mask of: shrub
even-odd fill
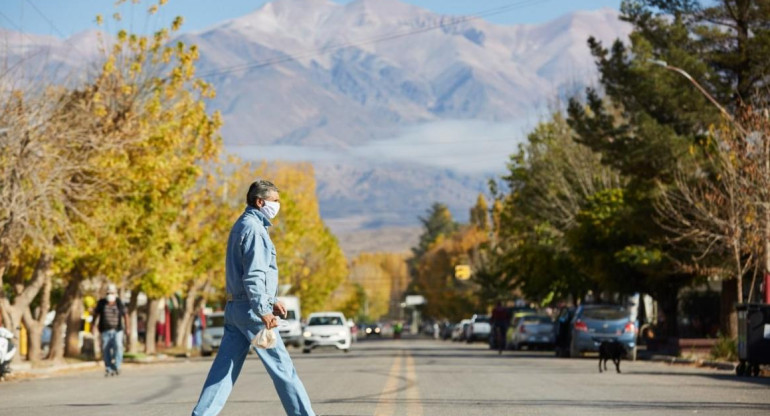
[[[737,350],[737,340],[728,336],[725,336],[720,334],[716,344],[714,346],[711,351],[711,357],[716,360],[736,361],[738,359]]]

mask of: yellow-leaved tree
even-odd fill
[[[349,296],[364,295],[362,299],[355,303],[360,308],[353,314],[360,320],[373,321],[388,317],[395,319],[399,317],[398,313],[403,296],[408,284],[408,270],[406,260],[407,254],[389,253],[362,253],[351,262],[349,280],[355,287],[360,286],[364,292],[354,290]],[[350,304],[350,300],[346,300],[346,304]]]
[[[76,107],[88,116],[86,122],[113,146],[100,154],[95,168],[101,170],[107,194],[96,207],[93,217],[98,218],[102,232],[96,233],[98,244],[97,251],[110,253],[100,259],[98,272],[126,288],[131,288],[133,294],[129,308],[133,314],[136,308],[136,296],[141,290],[150,298],[147,338],[147,352],[155,352],[155,325],[159,301],[179,288],[192,275],[190,263],[177,254],[187,249],[179,223],[185,219],[187,197],[204,175],[204,166],[214,161],[221,148],[221,140],[217,133],[221,123],[218,113],[211,115],[206,111],[205,100],[214,96],[214,91],[203,81],[195,78],[195,63],[198,57],[198,48],[178,42],[172,44],[171,36],[182,25],[182,18],[178,16],[168,28],[164,28],[149,36],[137,35],[120,30],[110,44],[104,44],[105,57],[98,76],[78,91],[80,98]],[[75,252],[86,253],[81,243],[73,247]]]
[[[414,288],[426,297],[425,315],[437,318],[447,318],[453,320],[458,320],[467,316],[469,312],[480,306],[477,297],[477,287],[474,282],[456,280],[454,274],[456,265],[469,264],[474,271],[478,266],[475,262],[478,258],[479,249],[489,240],[488,233],[474,226],[466,226],[451,234],[437,238],[428,248],[419,259],[415,265]]]

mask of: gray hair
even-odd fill
[[[265,180],[256,180],[251,184],[247,193],[246,200],[247,205],[255,207],[257,199],[267,199],[272,192],[279,192],[279,190],[272,182]]]

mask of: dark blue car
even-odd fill
[[[571,322],[571,339],[569,351],[571,357],[579,357],[586,352],[598,352],[601,342],[617,340],[623,344],[626,350],[628,359],[635,360],[637,355],[636,339],[637,335],[637,325],[632,319],[630,311],[626,307],[615,305],[582,305],[577,308]]]

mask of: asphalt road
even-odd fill
[[[737,378],[729,372],[646,362],[622,362],[623,373],[598,373],[596,359],[557,359],[544,352],[507,352],[500,356],[479,344],[471,345],[428,340],[375,340],[356,343],[349,354],[333,351],[315,352],[306,355],[291,349],[295,364],[319,415],[438,416],[507,415],[770,415],[770,379]],[[101,372],[88,371],[45,378],[0,383],[0,415],[49,416],[90,415],[190,415],[212,359],[194,359],[174,364],[126,365],[120,377],[104,378]],[[222,415],[283,415],[282,409],[272,384],[255,354],[250,356]]]

